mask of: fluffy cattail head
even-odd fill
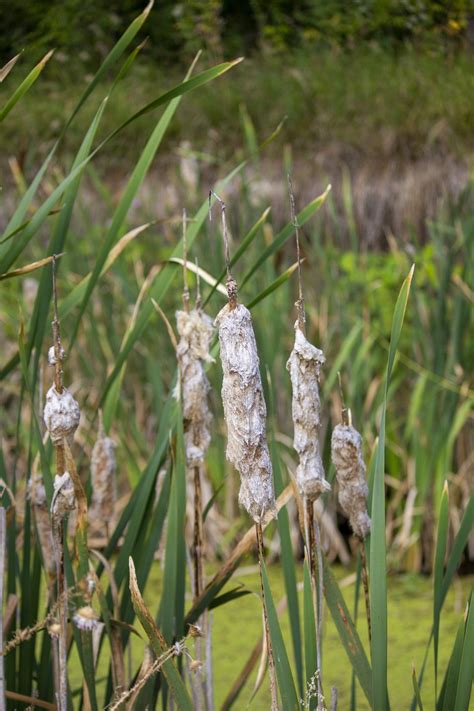
[[[114,440],[106,436],[102,424],[99,430],[99,436],[93,447],[91,458],[91,475],[92,495],[91,516],[99,520],[104,524],[112,521],[115,513],[115,508],[117,497],[116,474],[116,458],[115,456],[116,444]]]
[[[69,391],[64,387],[59,394],[54,385],[47,392],[43,416],[46,427],[50,435],[53,444],[59,444],[64,437],[71,439],[79,424],[80,416],[80,410],[78,404]]]
[[[187,463],[189,467],[197,466],[203,462],[210,442],[210,425],[212,418],[208,403],[207,397],[210,387],[205,371],[204,363],[213,361],[209,352],[214,330],[212,320],[200,310],[194,309],[190,311],[178,311],[176,315],[177,327],[180,338],[177,348],[184,424],[184,433]]]
[[[357,536],[362,539],[366,537],[370,531],[371,521],[367,512],[367,504],[368,488],[366,480],[366,470],[362,455],[362,438],[358,431],[351,425],[339,424],[333,430],[331,445],[332,459],[336,472],[339,488],[339,500],[341,507],[348,518],[352,529]]]
[[[256,522],[260,522],[264,515],[275,510],[272,469],[266,436],[266,410],[259,368],[259,361],[250,312],[241,303],[233,306],[230,302],[219,313],[215,321],[219,332],[220,349],[223,372],[222,397],[228,437],[227,448],[227,457],[240,473],[241,481],[239,501]]]
[[[326,491],[330,490],[330,486],[326,479],[320,451],[319,439],[321,426],[319,386],[320,370],[325,361],[324,355],[322,351],[309,343],[297,322],[295,326],[295,342],[293,350],[287,363],[292,386],[292,415],[294,426],[294,447],[299,456],[299,463],[296,473],[297,484],[301,494],[313,501]]]

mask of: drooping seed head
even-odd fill
[[[63,438],[71,439],[79,424],[80,418],[80,411],[78,403],[67,389],[63,388],[61,393],[58,393],[54,385],[47,392],[43,416],[46,427],[50,435],[53,444],[59,444]]]
[[[295,327],[295,343],[287,364],[292,386],[292,417],[294,425],[294,447],[299,456],[299,464],[296,471],[297,484],[301,494],[310,500],[314,500],[331,488],[325,477],[324,467],[322,462],[319,441],[321,425],[319,386],[320,370],[325,361],[324,353],[309,342],[296,322]]]
[[[227,426],[227,458],[237,469],[241,477],[241,487],[239,495],[239,502],[256,522],[260,522],[265,513],[275,513],[272,466],[266,438],[266,410],[259,368],[259,361],[250,312],[244,305],[227,304],[219,313],[215,322],[218,328],[223,372],[222,395],[224,414]]]
[[[352,529],[358,537],[364,539],[370,531],[371,521],[367,511],[367,504],[368,488],[366,480],[366,469],[362,455],[362,439],[360,434],[352,425],[338,424],[333,431],[331,443],[331,450],[332,460],[335,467],[339,488],[339,501],[342,509],[349,520]]]

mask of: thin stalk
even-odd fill
[[[291,176],[288,172],[287,176],[289,193],[291,218],[295,231],[296,250],[298,270],[298,299],[296,303],[298,322],[298,326],[303,333],[305,333],[305,312],[303,292],[302,282],[301,267],[300,242],[299,237],[299,226],[296,213],[296,206]]]
[[[368,570],[367,560],[365,548],[365,543],[363,539],[359,539],[361,562],[362,581],[363,583],[366,612],[368,628],[368,632],[369,644],[371,644],[371,623],[370,600],[369,593]]]
[[[64,567],[64,552],[65,538],[64,519],[53,523],[53,537],[56,555],[57,587],[57,599],[59,603],[59,619],[60,625],[58,662],[59,666],[59,686],[58,701],[59,711],[67,711],[67,586]],[[55,361],[54,366],[54,382],[56,391],[60,394],[63,390],[62,351],[57,299],[56,266],[56,255],[53,255],[52,266],[52,276],[54,317],[52,323]],[[56,473],[61,477],[65,472],[65,458],[64,445],[60,442],[55,445],[56,463]]]
[[[262,603],[264,619],[265,632],[268,655],[270,685],[271,697],[271,711],[278,711],[278,700],[276,676],[275,664],[273,654],[271,643],[266,600],[264,591],[263,574],[264,550],[262,524],[259,522],[255,524],[258,552],[260,580],[261,584]]]
[[[3,657],[4,649],[3,610],[4,570],[5,572],[6,547],[6,512],[4,507],[0,507],[0,711],[5,711],[6,707],[5,690],[4,656]]]
[[[310,571],[312,595],[316,634],[316,646],[318,681],[318,711],[322,711],[322,682],[321,669],[322,665],[321,660],[321,640],[320,611],[318,605],[318,579],[315,553],[317,548],[316,544],[314,510],[314,502],[306,496],[304,502],[304,513],[305,519],[304,523],[305,529],[306,554]],[[319,571],[322,567],[318,565]]]

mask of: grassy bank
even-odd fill
[[[353,50],[291,51],[276,57],[255,56],[249,58],[222,83],[205,88],[187,99],[167,136],[164,147],[172,154],[181,140],[189,141],[194,150],[219,158],[231,156],[242,144],[242,109],[249,116],[260,139],[268,135],[283,118],[287,117],[282,141],[290,143],[296,153],[325,149],[329,145],[343,145],[359,154],[386,159],[392,157],[410,159],[430,153],[446,152],[461,156],[472,153],[474,112],[474,53],[468,50],[459,50],[448,55],[442,50],[418,50],[408,47],[391,52],[378,48],[361,47]],[[32,89],[1,129],[0,150],[4,157],[15,155],[27,166],[37,161],[57,135],[86,78],[79,65],[71,66],[72,59],[62,66],[53,55],[40,83]],[[157,96],[182,78],[184,70],[154,63],[143,58],[116,87],[112,110],[105,112],[102,125],[105,134],[152,97]],[[124,171],[153,125],[154,117],[151,113],[110,145],[102,154],[103,166],[119,165]],[[63,144],[63,152],[71,152],[91,121],[91,112],[85,110],[71,127]],[[0,89],[0,102],[11,93],[11,87],[29,64],[28,53]],[[204,55],[199,64],[204,65],[209,61]],[[281,143],[273,150],[281,154]]]

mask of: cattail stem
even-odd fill
[[[59,652],[58,656],[59,670],[59,696],[58,701],[59,711],[67,711],[67,586],[65,574],[64,563],[65,529],[64,522],[64,518],[58,521],[53,521],[53,539],[55,544],[56,552],[57,594],[57,599],[59,602],[59,613],[60,631],[58,643]],[[60,476],[64,474],[65,470],[65,457],[64,446],[62,443],[55,446],[56,458],[56,473]]]
[[[278,701],[276,675],[273,653],[271,642],[266,599],[264,588],[263,575],[264,554],[263,531],[261,522],[256,522],[256,533],[258,552],[260,579],[261,584],[262,602],[266,640],[268,655],[270,685],[271,697],[271,711],[278,711]]]
[[[295,236],[298,272],[298,299],[296,303],[297,310],[298,326],[303,333],[305,333],[305,312],[303,292],[302,284],[301,263],[299,233],[299,226],[296,213],[296,207],[291,175],[288,173],[287,177],[290,202],[291,219],[295,230]]]
[[[201,479],[199,466],[194,466],[194,539],[193,546],[194,568],[194,601],[199,597],[202,591],[204,583],[203,558],[203,527],[202,500]]]
[[[64,524],[62,520],[53,527],[53,535],[56,551],[57,583],[57,596],[59,603],[59,613],[60,631],[58,643],[59,649],[58,664],[59,662],[59,690],[57,694],[59,711],[67,711],[67,589],[64,571]]]
[[[304,504],[306,552],[309,566],[311,582],[314,615],[315,621],[318,682],[318,711],[322,710],[323,689],[322,684],[321,634],[322,630],[322,620],[323,570],[319,528],[314,516],[314,501],[308,497],[305,497]]]
[[[363,585],[368,629],[369,645],[371,642],[371,623],[370,600],[369,593],[368,570],[367,560],[365,548],[365,543],[363,539],[359,537],[359,544],[361,560],[362,575],[362,579]]]
[[[314,532],[315,530],[315,544],[317,555],[318,570],[317,574],[318,586],[318,608],[316,634],[319,670],[319,688],[320,692],[318,695],[318,711],[323,709],[322,703],[324,696],[322,674],[321,642],[322,634],[322,620],[323,610],[324,588],[323,566],[321,536],[318,522],[315,518]]]
[[[58,662],[59,666],[59,682],[58,703],[59,711],[67,711],[67,585],[65,575],[64,562],[65,529],[63,516],[57,521],[53,515],[52,531],[56,555],[57,598],[59,605],[59,619],[60,625]],[[54,384],[56,393],[63,394],[63,374],[62,367],[63,353],[61,341],[58,307],[56,272],[56,255],[53,255],[52,266],[52,283],[54,318],[52,323],[54,354]],[[61,476],[66,472],[64,444],[60,440],[55,442],[56,466],[56,475]]]
[[[182,217],[182,230],[183,252],[183,306],[185,311],[189,312],[190,295],[188,282],[187,261],[187,215],[186,210],[187,209],[183,208]]]

